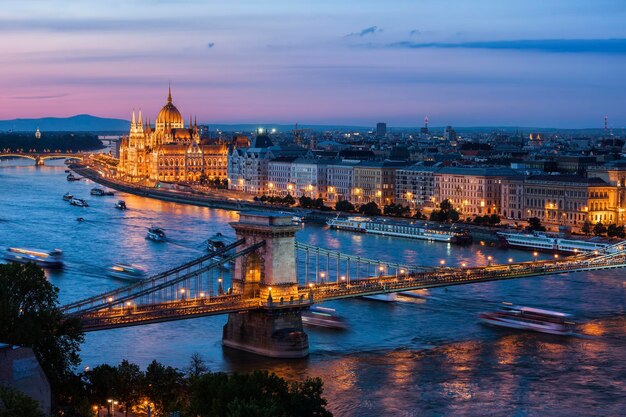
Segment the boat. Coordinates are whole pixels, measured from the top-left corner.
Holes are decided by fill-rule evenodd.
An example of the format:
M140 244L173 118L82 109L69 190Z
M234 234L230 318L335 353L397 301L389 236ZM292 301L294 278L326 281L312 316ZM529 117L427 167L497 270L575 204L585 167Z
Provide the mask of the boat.
M77 220L79 222L83 222L85 219L82 217L78 217Z
M424 222L402 221L381 218L351 217L345 218L337 217L328 221L327 225L332 229L345 230L382 235L450 243L459 244L468 244L472 242L472 238L467 231L456 228L454 225L450 226L445 225L435 226Z
M69 202L70 204L71 205L81 207L88 207L88 204L86 200L78 198L72 197Z
M109 276L120 279L137 281L142 280L147 276L146 271L142 267L129 264L117 263L108 268L108 273Z
M557 335L573 335L575 323L570 321L571 315L566 313L559 312L530 307L521 306L507 305L501 311L480 313L479 317L482 322L491 325L502 327L525 330Z
M111 191L106 191L102 189L98 188L92 188L90 192L91 195L98 196L111 196L115 194Z
M125 201L121 200L120 200L115 204L115 208L122 210L126 210L127 208Z
M167 239L166 238L164 231L160 228L152 226L148 230L146 238L147 239L157 242L163 242Z
M80 179L81 178L76 177L70 172L67 176L67 178L66 176L67 181L79 181Z
M5 259L12 262L25 263L32 262L41 267L50 268L59 268L63 266L62 255L62 251L58 249L50 250L43 250L23 248L17 248L13 247L7 249L4 254Z
M336 310L318 306L314 306L309 309L302 312L302 323L307 326L316 327L322 327L332 329L347 329L347 324L344 319L339 316L334 314Z
M568 254L598 252L604 251L613 252L617 250L615 246L616 242L609 239L599 237L587 238L566 238L553 234L542 232L523 233L507 232L497 232L498 238L502 246L518 248L537 251L566 253Z
M70 193L68 192L63 195L63 200L66 201L70 201L73 197L74 196Z
M213 252L221 250L225 247L234 242L233 238L226 238L222 233L218 232L206 240L208 241L206 243L208 252ZM232 250L229 250L219 256L213 258L214 261L218 261L230 256L234 253ZM233 261L224 263L219 266L225 269L231 269L232 265L230 264L234 264L234 259Z
M218 232L212 236L208 238L206 243L208 251L217 251L222 249L226 246L234 242L235 240L225 237L222 233Z
M370 300L386 302L396 302L398 294L394 292L394 293L377 294L375 295L362 296L361 298Z

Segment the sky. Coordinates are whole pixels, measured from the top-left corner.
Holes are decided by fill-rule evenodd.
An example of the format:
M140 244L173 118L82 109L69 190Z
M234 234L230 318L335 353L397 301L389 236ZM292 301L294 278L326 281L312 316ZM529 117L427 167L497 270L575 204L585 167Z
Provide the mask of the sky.
M0 0L0 37L2 43L0 73L0 119L23 118L85 114L129 119L133 108L154 119L166 100L168 83L171 83L174 102L185 118L192 114L205 123L255 123L372 125L384 121L390 126L420 126L427 115L431 126L525 126L582 128L603 126L605 114L613 128L626 127L626 1L622 0L267 0L263 1L163 0Z

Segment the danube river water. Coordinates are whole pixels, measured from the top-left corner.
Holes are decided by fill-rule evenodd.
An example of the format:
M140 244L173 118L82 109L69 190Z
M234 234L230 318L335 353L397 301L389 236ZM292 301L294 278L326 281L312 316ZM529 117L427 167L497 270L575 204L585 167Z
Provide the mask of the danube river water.
M81 349L84 365L117 364L124 358L144 366L154 359L183 369L194 351L200 353L213 371L267 369L294 381L309 376L322 377L331 409L338 416L575 416L618 416L626 414L626 276L619 270L492 282L431 290L425 299L412 299L392 304L356 299L327 303L350 322L350 330L342 332L309 329L310 358L292 361L271 360L221 349L221 331L227 317L219 316L90 333ZM61 302L68 302L121 286L124 282L106 277L106 268L115 262L131 262L145 266L153 274L203 254L206 238L218 231L233 237L229 223L238 219L238 213L183 205L117 193L114 197L89 197L93 183L83 180L69 184L61 162L34 168L31 161L0 161L0 247L19 246L63 250L67 266L61 271L48 273L49 280L60 289ZM377 259L434 266L444 259L447 265L486 264L488 256L501 263L531 259L531 253L474 245L466 247L332 231L318 225L306 225L296 234L297 241ZM485 327L477 321L478 312L495 309L501 301L571 312L580 326L581 337L566 338ZM170 242L158 245L145 239L146 228L154 224L165 228ZM89 201L89 208L71 207L60 198L68 191ZM120 198L125 200L130 210L121 213L112 206Z

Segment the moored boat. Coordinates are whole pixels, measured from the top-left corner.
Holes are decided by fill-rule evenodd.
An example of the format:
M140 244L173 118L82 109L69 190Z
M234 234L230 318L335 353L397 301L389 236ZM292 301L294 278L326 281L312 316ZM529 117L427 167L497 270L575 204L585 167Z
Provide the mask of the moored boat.
M166 240L166 236L164 231L160 228L152 226L148 230L146 238L147 239L157 242L163 242Z
M327 225L332 229L345 230L382 235L433 241L458 244L468 244L472 242L472 237L467 231L459 229L454 226L436 226L421 222L415 222L394 220L383 218L351 217L345 218L337 217L328 221Z
M570 237L566 238L553 234L542 232L523 233L509 232L497 232L498 237L502 246L537 251L566 253L570 254L581 253L600 252L606 250L610 252L618 250L615 246L617 241L599 237L587 238L574 238Z
M92 188L90 191L90 195L99 196L103 196L105 192L103 189L97 188Z
M143 280L146 276L146 271L141 267L134 265L120 263L116 263L108 269L108 275L112 277L120 279L137 281L138 280Z
M70 201L73 197L74 196L70 193L68 192L63 195L63 200L66 201Z
M43 250L23 248L17 248L13 247L7 249L4 254L4 258L8 261L22 263L27 263L32 262L41 267L50 268L59 268L63 266L62 255L62 251L58 249L50 250Z
M570 321L572 315L565 313L529 307L508 305L504 307L501 311L489 312L484 312L479 315L481 321L487 324L502 327L525 330L557 335L573 335L575 323Z
M67 181L79 181L80 179L81 178L76 177L70 172L67 176L67 178L66 176Z
M72 197L69 202L70 204L71 205L79 207L88 207L88 204L86 200L78 198Z
M332 329L347 329L347 324L343 318L335 314L335 310L334 309L316 306L302 312L302 324L313 327L322 327Z

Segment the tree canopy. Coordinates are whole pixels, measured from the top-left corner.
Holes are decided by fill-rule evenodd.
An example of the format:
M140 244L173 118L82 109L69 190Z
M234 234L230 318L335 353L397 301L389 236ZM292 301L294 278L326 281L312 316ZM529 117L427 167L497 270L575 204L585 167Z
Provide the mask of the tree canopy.
M49 380L54 391L62 391L66 382L73 377L72 368L80 364L79 351L84 337L77 319L65 319L59 308L58 297L58 289L48 282L41 268L33 264L12 264L0 265L0 336L0 340L11 344L31 347L36 355Z

